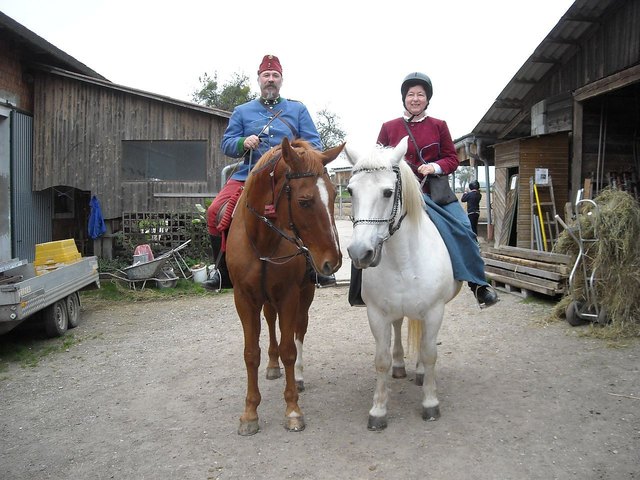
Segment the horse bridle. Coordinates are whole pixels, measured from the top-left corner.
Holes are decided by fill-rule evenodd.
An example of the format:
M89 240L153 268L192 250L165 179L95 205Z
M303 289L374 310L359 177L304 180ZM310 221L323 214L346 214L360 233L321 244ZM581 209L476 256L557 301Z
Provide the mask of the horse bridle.
M359 219L352 217L352 225L354 227L360 224L370 224L374 225L388 223L388 235L381 240L381 244L389 239L396 231L398 231L406 215L406 211L396 220L397 217L402 208L402 183L399 166L395 166L390 169L388 167L366 168L357 169L352 172L352 176L358 173L372 173L378 171L393 171L396 175L396 185L391 213L389 218L379 218Z
M280 235L281 237L295 245L297 249L296 253L279 257L261 256L260 255L252 239L250 239L252 245L259 259L264 262L268 262L274 264L282 264L286 263L299 255L305 255L306 259L311 262L310 252L300 237L299 231L293 220L291 201L291 187L289 183L292 180L311 177L319 177L318 173L310 172L294 173L286 172L285 177L286 180L281 190L275 198L273 203L274 207L278 203L283 191L287 193L287 199L289 214L289 228L294 233L293 237L276 225L266 216L258 212L257 210L247 203L246 206L256 217L264 223L272 230ZM322 175L326 174L327 171L325 167Z

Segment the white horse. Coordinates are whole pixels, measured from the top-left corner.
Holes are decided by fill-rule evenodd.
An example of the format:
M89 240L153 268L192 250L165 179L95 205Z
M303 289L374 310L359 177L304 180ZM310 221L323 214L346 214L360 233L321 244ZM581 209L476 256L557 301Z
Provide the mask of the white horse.
M427 214L419 183L404 158L407 148L406 136L395 148L376 147L369 156L359 157L355 151L347 150L347 157L354 166L348 189L352 198L353 233L348 252L355 267L362 269L362 297L366 305L370 327L376 342L375 366L377 378L372 407L369 413L368 426L369 430L381 430L387 427L388 376L391 366L393 378L406 377L401 331L404 317L409 319L409 350L415 349L418 353L416 383L423 387L422 416L423 420L436 420L440 415L435 376L435 365L437 357L437 335L443 319L445 305L460 292L461 282L454 279L449 253L441 236ZM391 352L391 326L394 330L394 344Z

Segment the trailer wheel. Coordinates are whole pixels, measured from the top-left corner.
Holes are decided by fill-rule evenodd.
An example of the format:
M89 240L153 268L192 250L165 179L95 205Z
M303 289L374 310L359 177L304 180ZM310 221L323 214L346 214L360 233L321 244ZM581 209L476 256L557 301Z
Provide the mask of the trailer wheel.
M77 327L80 321L81 312L81 308L80 299L78 294L79 293L75 292L66 297L66 305L68 321L68 327L69 329Z
M58 337L64 335L68 327L68 321L67 308L65 299L62 299L49 306L44 311L44 319L45 331L49 337Z

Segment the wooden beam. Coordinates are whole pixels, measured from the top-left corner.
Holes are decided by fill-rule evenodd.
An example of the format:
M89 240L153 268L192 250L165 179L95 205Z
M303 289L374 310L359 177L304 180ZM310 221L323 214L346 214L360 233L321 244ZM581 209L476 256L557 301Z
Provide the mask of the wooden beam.
M550 296L554 296L564 292L564 287L558 285L558 288L550 288L535 283L512 278L502 275L490 272L486 272L487 279L520 288L541 293Z
M485 270L489 267L494 267L504 271L510 271L517 272L531 276L543 278L556 281L564 280L568 277L570 270L568 266L560 265L541 264L523 259L516 259L509 257L501 257L497 256L493 258L493 254L483 254L483 260L485 264Z
M504 246L494 247L486 245L482 249L482 254L487 253L485 252L525 259L540 262L569 265L573 265L574 259L569 255L550 252L544 252L513 246Z
M535 63L548 64L555 65L561 63L559 59L552 58L550 57L537 56L533 56L531 57L530 57L529 61ZM539 82L534 82L537 83Z
M581 102L596 96L607 93L640 81L640 65L636 65L617 73L608 76L577 89L573 93L574 100Z
M565 283L562 281L553 281L516 272L501 269L490 266L485 266L485 273L489 273L500 277L504 279L508 279L510 280L503 283L515 284L514 281L525 282L530 285L534 284L549 290L556 291L563 291Z
M498 138L501 139L505 138L514 128L526 118L530 115L530 111L522 111L514 117L499 133Z
M539 81L531 79L527 79L522 78L518 79L514 79L512 82L517 84L526 85L536 85L540 82Z
M195 193L193 192L183 193L158 192L153 194L153 198L215 198L218 194L218 192L213 193L211 192Z
M575 206L576 194L581 187L582 179L583 157L583 103L574 99L573 106L573 154L570 166L571 187L569 200L572 206Z
M494 107L500 109L513 109L520 110L523 106L523 105L522 101L517 100L513 100L506 99L502 100L496 100L494 103Z

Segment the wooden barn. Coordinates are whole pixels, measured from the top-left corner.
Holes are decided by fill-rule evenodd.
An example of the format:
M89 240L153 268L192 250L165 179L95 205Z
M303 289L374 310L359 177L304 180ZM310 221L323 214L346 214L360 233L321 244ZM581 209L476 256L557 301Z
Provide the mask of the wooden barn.
M0 188L2 198L0 216L0 256L4 259L15 257L33 260L34 244L73 237L81 253L110 255L111 237L124 231L128 218L137 223L148 216L166 218L171 214L195 212L195 203L202 204L219 190L222 169L229 162L218 148L231 113L115 84L105 78L0 12L0 144L0 183L11 188ZM93 195L98 199L108 230L97 242L88 238L89 203Z
M558 213L564 220L581 189L584 196L593 196L607 185L626 190L638 198L638 174L640 170L640 0L576 0L506 86L470 134L455 140L461 162L480 168L495 166L495 182L490 197L491 208L486 236L494 248L524 249L543 252L550 251L557 236L553 213ZM501 278L519 285L520 281Z

